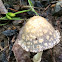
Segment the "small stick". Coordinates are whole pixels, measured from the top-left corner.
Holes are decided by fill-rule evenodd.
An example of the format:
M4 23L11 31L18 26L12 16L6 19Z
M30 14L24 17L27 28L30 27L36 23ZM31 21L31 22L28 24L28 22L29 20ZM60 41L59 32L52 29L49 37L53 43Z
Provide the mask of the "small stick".
M26 5L27 6L21 6L21 8L31 8L31 7ZM32 7L34 8L40 9L44 10L44 8L40 7Z
M44 11L45 11L52 5L49 4L45 9Z
M19 11L11 8L7 8L13 11L17 12Z
M1 51L0 52L1 52L7 49L9 46L4 47L6 48L1 49Z

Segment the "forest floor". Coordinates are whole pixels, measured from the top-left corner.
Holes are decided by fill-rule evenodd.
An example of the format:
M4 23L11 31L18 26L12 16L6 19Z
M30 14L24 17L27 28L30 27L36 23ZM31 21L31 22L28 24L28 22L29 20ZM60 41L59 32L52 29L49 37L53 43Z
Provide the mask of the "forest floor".
M41 3L38 1L35 3L35 0L34 2L35 4L33 5L38 8L34 9L36 10L39 15L47 19L49 23L51 23L54 28L58 30L59 30L61 36L59 44L58 44L51 49L45 50L43 53L41 62L62 62L62 11L61 13L62 8L59 12L53 14L52 16L52 12L53 12L55 6L53 4L52 5L50 1L48 4L48 1L46 2L43 1L43 4L39 4ZM0 20L0 24L5 23L9 22L8 23L8 24L0 26L0 62L16 62L16 59L12 50L12 48L13 44L14 44L19 32L21 27L24 26L25 22L26 24L26 20ZM7 9L8 7L9 5L9 7L8 11L11 12L15 12L20 11L25 9L29 9L26 7L24 7L27 1L23 1L23 4L22 2L23 6L21 5L19 8L18 2L15 6L13 3L12 6L10 4L12 3L9 4L5 2ZM28 19L36 14L30 11L29 12L21 13L23 14L18 14L17 17L25 18ZM4 14L0 14L0 18L2 16L6 16ZM27 60L28 61L24 60L26 61L18 61L21 62L30 62ZM31 53L33 57L34 54L35 53ZM39 8L37 7L43 8L41 9L37 9ZM19 52L16 54L20 53L22 52ZM46 9L43 9L44 7ZM54 4L56 4L55 2ZM11 31L12 29L12 33ZM16 6L16 9L15 7Z

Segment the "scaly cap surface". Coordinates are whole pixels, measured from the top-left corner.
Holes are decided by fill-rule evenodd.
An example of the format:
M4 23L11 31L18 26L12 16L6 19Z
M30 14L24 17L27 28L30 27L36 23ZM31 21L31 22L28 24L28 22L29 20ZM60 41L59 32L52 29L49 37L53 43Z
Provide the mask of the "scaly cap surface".
M27 23L26 23L24 27L23 26L19 33L17 40L16 40L18 43L24 50L32 52L38 52L51 48L57 44L59 43L60 39L59 40L60 36L60 35L59 31L54 29L50 23L44 18L40 16L33 16L33 17L29 19Z

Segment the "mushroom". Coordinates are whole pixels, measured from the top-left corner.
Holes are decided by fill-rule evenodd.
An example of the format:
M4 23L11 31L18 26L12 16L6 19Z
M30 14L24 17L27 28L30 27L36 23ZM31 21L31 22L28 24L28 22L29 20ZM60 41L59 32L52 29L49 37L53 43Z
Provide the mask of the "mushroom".
M56 45L60 42L60 35L59 31L54 29L52 25L44 18L40 16L33 16L33 17L29 19L27 23L22 27L20 31L17 39L16 40L17 43L26 51L36 53L38 54L34 55L33 60L33 62L40 62L41 60L41 58L43 50L49 49Z

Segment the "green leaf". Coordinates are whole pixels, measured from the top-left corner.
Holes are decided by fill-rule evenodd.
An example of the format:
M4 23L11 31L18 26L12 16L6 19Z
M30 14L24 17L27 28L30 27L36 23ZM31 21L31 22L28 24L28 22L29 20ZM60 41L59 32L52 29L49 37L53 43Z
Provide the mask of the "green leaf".
M8 23L0 24L0 26L2 26L8 24L10 22L6 22Z
M32 2L29 0L28 1L30 6L33 6Z
M7 19L11 20L12 19L7 13L6 15Z
M1 17L3 18L0 18L0 20L9 20L5 17Z
M28 10L19 11L13 14L17 14L21 13L30 11L32 9L28 9Z
M13 14L15 13L9 12L6 14L11 17L15 17L17 15Z
M35 12L37 16L39 16L35 10L34 11L33 5L31 1L32 0L28 0L30 6L33 12Z
M16 18L12 18L12 20L23 20L25 19Z

